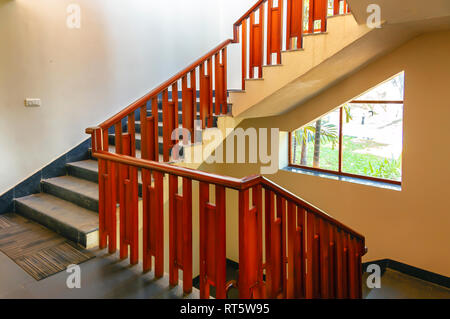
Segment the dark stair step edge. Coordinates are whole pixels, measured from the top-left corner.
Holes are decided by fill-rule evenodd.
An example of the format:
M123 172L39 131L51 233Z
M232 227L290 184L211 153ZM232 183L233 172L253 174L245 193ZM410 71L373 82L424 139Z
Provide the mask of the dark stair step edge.
M96 212L98 212L98 185L94 183L88 181L72 177L64 176L62 177L54 178L46 180L42 180L41 184L43 192L54 196L89 210ZM94 184L88 186L91 187L95 186L97 190L96 196L92 196L78 185L78 189L74 189L75 184L78 180L79 184L83 183L84 184L90 183ZM65 185L59 181L63 179L70 178L69 182Z
M32 198L41 197L42 201L64 202L63 200L54 197L50 195L42 194L34 194L23 198L15 199L16 212L21 215L38 223L52 230L66 238L84 247L87 247L89 236L97 236L98 224L95 227L93 222L91 227L82 229L77 225L70 223L67 219L65 220L55 217L54 212L46 210L45 208L34 205L30 201ZM63 207L65 213L81 216L85 220L89 214L95 214L95 213L70 203L68 206L65 202ZM62 208L55 207L51 210L57 210Z

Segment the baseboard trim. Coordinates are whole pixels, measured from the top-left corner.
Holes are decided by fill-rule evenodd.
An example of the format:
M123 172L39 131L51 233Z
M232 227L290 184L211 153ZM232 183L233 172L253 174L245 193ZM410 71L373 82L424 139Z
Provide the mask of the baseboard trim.
M69 151L47 165L6 192L0 195L0 214L15 212L15 204L14 199L19 198L38 193L41 191L41 180L61 176L67 175L66 164L89 159L89 149L91 146L91 139L89 138L84 141Z
M379 265L384 275L386 268L392 269L416 278L439 285L450 289L450 278L439 274L428 271L406 264L394 260L388 259L383 259L370 262L364 262L362 268L365 273L368 265L373 264Z

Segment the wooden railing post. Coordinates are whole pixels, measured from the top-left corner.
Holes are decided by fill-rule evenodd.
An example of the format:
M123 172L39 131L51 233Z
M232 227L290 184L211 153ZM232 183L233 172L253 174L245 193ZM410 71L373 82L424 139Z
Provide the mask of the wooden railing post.
M169 179L169 270L169 280L171 285L174 286L178 284L178 273L180 269L183 270L183 289L186 294L192 292L192 181L188 179L183 179L182 188L183 193L178 195L178 177L170 174Z
M283 9L283 0L278 1L278 6L273 8L273 0L268 0L268 11L267 34L267 65L272 65L272 54L277 54L277 63L281 65L281 57L282 41L283 33L282 29Z
M242 49L242 90L245 90L245 81L247 78L247 19L245 19L242 23L241 29L242 35L242 45L241 43Z
M305 223L305 210L301 207L297 207L294 202L289 202L288 207L288 277L287 298L305 298L305 279L306 275L305 268L305 252L306 250L304 237Z
M216 204L211 204L209 200L209 189L210 185L201 181L199 190L200 230L200 298L204 299L208 299L210 295L210 285L216 286L216 299L226 299L226 220L225 216L226 210L225 187L216 185Z
M292 49L292 38L297 38L297 45L296 49L302 48L303 32L303 0L287 0L287 17L286 46L287 50Z
M260 184L253 189L253 207L249 208L249 189L239 191L239 280L238 284L239 290L239 297L242 299L265 298L263 279L262 254L262 189Z

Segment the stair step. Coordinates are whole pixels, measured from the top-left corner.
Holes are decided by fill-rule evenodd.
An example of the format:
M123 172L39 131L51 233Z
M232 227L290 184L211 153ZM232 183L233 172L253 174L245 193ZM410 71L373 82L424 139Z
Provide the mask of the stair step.
M93 182L71 176L63 176L44 180L41 182L43 191L44 192L60 198L75 204L86 209L96 212L98 212L98 184Z
M84 160L86 161L81 161L77 162L69 163L66 165L68 172L69 175L86 180L96 183L98 183L98 162L94 160Z
M95 248L98 244L98 214L89 210L80 207L69 202L48 194L41 193L21 198L15 199L17 213L25 217L33 220L56 232L82 246L86 248Z

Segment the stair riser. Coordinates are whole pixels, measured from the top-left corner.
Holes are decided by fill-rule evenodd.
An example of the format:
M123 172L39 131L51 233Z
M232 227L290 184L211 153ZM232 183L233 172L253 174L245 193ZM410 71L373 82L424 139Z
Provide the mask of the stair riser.
M43 192L50 194L77 205L95 212L98 212L98 200L90 198L80 194L52 184L51 184L44 181L41 183Z
M69 175L82 179L90 181L96 183L98 183L98 173L99 172L90 170L83 168L71 166L67 166L67 170Z
M92 236L94 234L98 232L96 231L87 234L83 233L72 227L50 217L44 213L23 204L16 200L16 212L21 215L29 219L33 220L46 227L82 246L86 248L88 240L87 241L88 236Z

